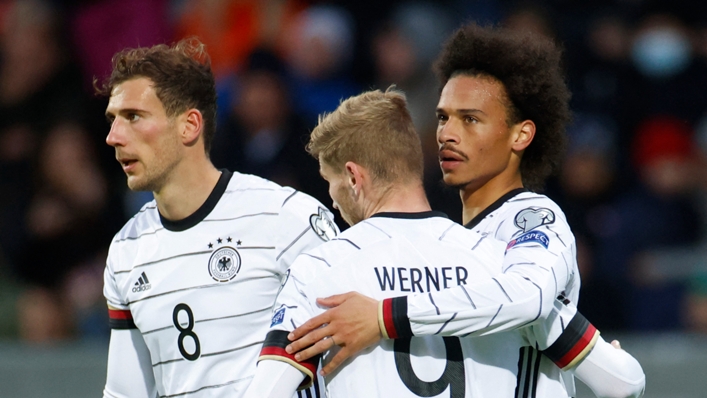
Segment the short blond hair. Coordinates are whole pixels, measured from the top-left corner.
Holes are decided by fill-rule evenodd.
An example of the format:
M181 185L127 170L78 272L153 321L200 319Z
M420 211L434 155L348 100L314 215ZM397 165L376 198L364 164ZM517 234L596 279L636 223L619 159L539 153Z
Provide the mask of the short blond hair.
M391 87L384 92L379 90L369 91L349 98L342 102L336 110L331 113L320 115L318 124L312 132L306 149L313 156L338 171L342 171L346 162L352 161L365 167L372 173L373 179L384 183L421 181L423 174L423 158L420 140L415 130L407 105L405 95Z

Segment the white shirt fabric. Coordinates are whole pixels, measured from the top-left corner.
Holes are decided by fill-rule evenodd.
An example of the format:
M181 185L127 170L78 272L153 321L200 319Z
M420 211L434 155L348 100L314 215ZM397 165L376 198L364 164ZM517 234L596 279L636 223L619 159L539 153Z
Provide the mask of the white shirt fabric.
M645 388L645 375L639 363L630 355L624 351L613 347L600 338L595 347L572 371L578 378L586 383L598 398L639 398L643 395ZM302 372L285 361L269 360L264 360L259 362L256 375L246 394L246 398L274 398L283 397L284 392L295 390L305 376Z
M147 204L118 232L110 247L105 274L104 294L107 300L113 330L109 352L108 375L104 397L153 397L155 393L162 397L240 397L254 375L257 357L270 322L272 306L288 268L300 252L314 248L338 233L330 212L320 203L308 195L255 176L224 171L211 195L200 209L187 219L176 222L161 219L154 201Z
M549 197L523 190L516 190L501 198L465 226L477 233L506 242L506 253L503 260L502 274L484 285L474 285L476 292L490 292L477 297L475 293L463 287L433 294L435 305L424 295L409 295L407 314L412 332L416 335L441 334L451 336L478 336L530 325L533 329L538 328L538 320L551 315L556 299L576 305L579 298L580 278L576 261L576 246L574 236L561 209ZM557 366L545 356L538 354L535 348L529 348L521 353L519 376L519 397L566 397L575 395L574 381L570 374L562 374ZM500 297L490 293L495 289L504 291L505 295ZM543 350L549 347L541 345L536 348Z
M411 214L382 213L353 226L338 237L301 255L292 266L289 276L275 306L270 335L283 331L290 331L310 318L324 312L315 303L316 298L352 291L356 291L379 300L413 292L429 298L431 293L455 286L489 280L499 272L506 244L484 235L470 231L451 221L428 212ZM350 359L325 380L329 397L485 397L514 396L517 382L520 348L524 346L550 345L548 341L539 342L535 340L542 332L527 333L527 328L475 338L424 336L410 339L385 340ZM295 362L284 350L286 333L280 333L282 342L265 342L260 360L280 360L296 367L310 378L313 373L312 369ZM498 288L484 292L491 301L507 300L505 292ZM249 392L253 398L262 389L254 382ZM568 310L564 315L568 322L575 310ZM293 391L280 391L278 396L286 397ZM324 362L335 352L331 351L322 358ZM560 325L560 319L556 317L552 319Z
M598 398L638 398L643 395L645 388L645 375L638 361L622 349L616 349L599 337L599 340L592 351L572 371L578 378L588 385Z

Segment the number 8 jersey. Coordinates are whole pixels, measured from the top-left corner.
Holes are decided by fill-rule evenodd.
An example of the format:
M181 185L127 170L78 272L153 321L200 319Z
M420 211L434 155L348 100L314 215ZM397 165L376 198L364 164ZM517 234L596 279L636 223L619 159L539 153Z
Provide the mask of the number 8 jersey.
M155 391L160 397L239 397L247 387L255 371L255 363L268 327L273 304L289 266L302 250L313 248L336 235L338 231L328 211L316 200L291 188L284 188L258 177L223 171L220 180L202 207L184 220L174 222L161 218L154 201L147 204L122 229L111 244L105 274L104 294L108 303L112 332L109 356L109 375L104 393L105 397L122 396L117 391L128 391L127 396L151 395ZM132 355L115 362L121 371L111 371L111 356L118 358L146 347L149 364L141 363L144 369L137 371L125 363ZM140 334L125 340L124 329L137 329Z

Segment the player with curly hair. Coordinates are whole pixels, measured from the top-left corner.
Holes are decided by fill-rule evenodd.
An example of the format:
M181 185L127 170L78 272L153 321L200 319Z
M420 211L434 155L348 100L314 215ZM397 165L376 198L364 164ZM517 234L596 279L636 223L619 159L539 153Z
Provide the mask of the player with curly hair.
M345 359L380 339L436 334L447 336L473 337L521 327L542 328L541 321L552 315L553 308L578 301L580 281L576 260L575 239L561 209L549 198L538 193L561 159L565 140L564 129L570 117L568 101L570 97L561 68L561 49L546 37L471 24L460 28L445 45L436 65L442 88L437 108L439 159L445 184L457 188L463 203L463 222L467 228L507 243L501 274L489 282L474 282L475 289L485 283L499 292L498 300L474 296L472 290L462 285L445 291L397 297L378 301L353 293L321 299L318 304L334 308L312 319L293 332L288 352L298 352L296 359L305 359L332 345L322 337L331 337L341 348L322 370L329 374ZM591 324L578 313L573 318L563 320L566 327L553 343L546 347L523 347L519 355L515 396L565 397L574 395L573 373L561 373L582 363L605 375L620 373L625 367L603 364L587 356L598 342L596 353L608 358L614 356ZM630 373L592 385L598 396L641 396L645 382L642 370L636 362ZM378 319L372 316L378 307Z

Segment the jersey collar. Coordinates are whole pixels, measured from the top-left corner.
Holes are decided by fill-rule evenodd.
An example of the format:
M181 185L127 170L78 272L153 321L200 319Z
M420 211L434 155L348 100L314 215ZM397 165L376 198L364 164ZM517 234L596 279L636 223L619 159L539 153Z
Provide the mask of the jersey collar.
M415 212L411 213L401 212L382 212L374 214L370 217L402 218L400 219L421 219L434 217L438 217L449 218L445 213L437 211L425 211L423 212Z
M517 195L524 192L528 192L528 190L524 188L518 188L510 191L502 196L489 206L476 216L468 223L463 226L468 229L472 229L477 225L488 215L492 212L496 210L500 207L506 202Z
M166 219L160 213L160 220L165 229L175 232L178 232L186 230L198 224L205 219L208 214L212 211L221 198L227 187L232 176L231 172L222 168L220 177L212 191L204 203L195 212L183 219L174 221Z

